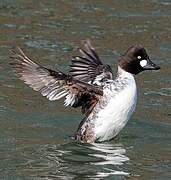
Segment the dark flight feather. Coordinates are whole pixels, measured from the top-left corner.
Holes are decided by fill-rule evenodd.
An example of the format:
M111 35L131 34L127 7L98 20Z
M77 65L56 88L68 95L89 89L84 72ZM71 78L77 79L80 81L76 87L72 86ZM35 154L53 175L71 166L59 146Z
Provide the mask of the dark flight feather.
M103 81L103 79L113 79L113 74L111 69L109 65L107 65L103 64L99 57L92 46L90 42L91 41L86 41L84 45L84 49L78 48L80 49L78 49L81 55L82 56L77 56L72 59L71 62L69 74L75 78L88 82L93 84L93 83L97 76L103 73L103 76L99 76L101 77L100 81Z

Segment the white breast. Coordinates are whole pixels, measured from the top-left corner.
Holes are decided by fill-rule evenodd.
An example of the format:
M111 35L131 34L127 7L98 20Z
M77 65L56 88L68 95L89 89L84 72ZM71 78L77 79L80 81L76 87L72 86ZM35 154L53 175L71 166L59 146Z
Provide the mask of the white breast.
M104 100L103 98L101 102L99 102L98 108L100 109L97 114L96 117L94 129L95 131L96 139L99 141L103 141L111 139L117 135L123 128L125 126L131 115L134 112L136 104L137 99L137 95L136 84L133 76L129 73L125 72L125 73L121 75L120 79L127 77L127 84L122 87L119 91L115 90L116 86L116 83L114 84L111 83L111 87L109 89L108 87L104 88ZM104 102L102 101L107 101L106 105L101 109L99 108L101 104L99 104Z

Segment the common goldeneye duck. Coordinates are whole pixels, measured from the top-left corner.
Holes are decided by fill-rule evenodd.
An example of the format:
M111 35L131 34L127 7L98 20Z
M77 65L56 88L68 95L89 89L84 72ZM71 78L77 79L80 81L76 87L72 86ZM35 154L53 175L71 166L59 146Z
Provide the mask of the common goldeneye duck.
M103 64L101 60L88 40L86 41L83 49L79 48L80 56L74 57L71 61L70 70L68 74L66 74L58 70L56 71L46 68L37 64L28 58L20 48L15 53L13 57L16 61L12 63L13 66L20 78L23 81L36 91L39 91L42 95L47 97L50 101L57 100L65 97L64 102L65 106L80 107L84 116L84 117L79 126L75 135L75 139L84 142L93 143L93 142L110 140L116 136L124 127L135 109L137 98L137 91L134 76L135 75L145 70L157 70L161 68L154 64L149 58L145 49L139 45L130 47L127 51L118 61L118 70L116 78L113 77L113 73L111 68L109 65Z

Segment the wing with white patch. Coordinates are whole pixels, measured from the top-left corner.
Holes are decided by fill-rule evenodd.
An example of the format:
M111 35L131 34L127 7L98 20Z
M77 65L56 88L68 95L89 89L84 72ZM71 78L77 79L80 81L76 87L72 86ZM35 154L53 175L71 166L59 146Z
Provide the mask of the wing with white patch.
M48 69L35 63L26 56L20 48L18 48L18 52L14 52L15 54L11 57L16 60L15 62L11 63L13 67L22 80L32 88L36 91L39 91L42 95L47 97L51 101L60 99L61 98L66 96L65 103L66 106L70 105L74 107L77 107L82 106L82 110L84 114L88 113L95 103L96 102L97 103L99 97L103 95L103 90L98 86L92 85L73 78L72 76L64 74L64 73L60 71L56 71Z
M101 82L107 79L113 79L113 75L111 67L108 65L103 64L99 57L92 46L90 42L91 41L86 41L83 49L80 48L78 49L81 55L82 56L77 56L72 59L71 62L70 68L71 68L69 73L74 77L80 80L94 84L99 84L94 82Z

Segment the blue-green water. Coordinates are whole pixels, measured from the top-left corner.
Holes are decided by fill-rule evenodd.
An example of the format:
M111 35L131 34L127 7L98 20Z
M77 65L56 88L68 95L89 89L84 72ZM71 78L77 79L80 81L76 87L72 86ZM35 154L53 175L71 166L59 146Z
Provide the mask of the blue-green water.
M1 1L0 0L0 125L0 179L80 179L130 179L134 180L141 179L161 179L159 180L171 179L171 65L170 61L171 57L171 1L167 0L133 1L120 0L92 1L88 0L78 1L69 1L65 0L57 1L53 1L39 0L35 1L7 0ZM75 131L82 117L79 110L64 107L62 101L50 102L39 94L30 89L19 80L13 72L9 64L11 55L10 50L15 46L20 46L26 53L31 58L40 64L50 68L55 68L60 67L61 70L67 71L69 62L73 55L77 54L76 50L80 43L87 38L91 39L101 58L106 63L111 64L113 69L116 70L116 60L128 47L134 44L140 44L144 45L154 62L163 68L157 72L144 72L136 77L138 88L138 103L136 111L125 128L119 135L117 139L109 142L96 144L83 144L74 142L71 138Z

